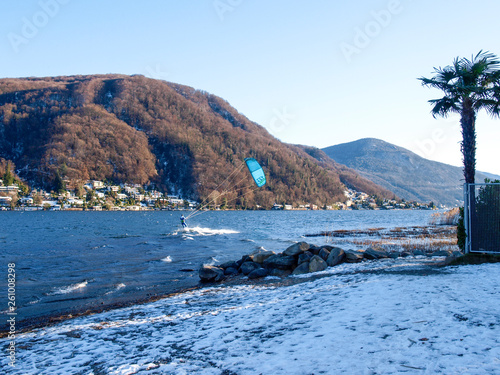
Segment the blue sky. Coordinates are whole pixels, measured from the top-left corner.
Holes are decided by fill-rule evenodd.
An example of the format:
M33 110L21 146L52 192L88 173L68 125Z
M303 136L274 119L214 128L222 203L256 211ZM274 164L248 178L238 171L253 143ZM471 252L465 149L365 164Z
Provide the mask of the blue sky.
M449 65L456 56L468 57L483 49L500 55L498 23L500 4L497 0L412 0L368 1L222 0L164 1L24 0L2 3L0 29L0 77L18 77L110 73L139 74L192 86L222 97L251 120L261 124L282 141L324 147L367 137L376 137L409 149L424 157L454 165L461 166L459 123L456 117L438 120L432 118L427 100L439 97L441 93L421 86L416 78L431 75L434 67ZM477 169L500 174L500 122L481 114L477 123Z

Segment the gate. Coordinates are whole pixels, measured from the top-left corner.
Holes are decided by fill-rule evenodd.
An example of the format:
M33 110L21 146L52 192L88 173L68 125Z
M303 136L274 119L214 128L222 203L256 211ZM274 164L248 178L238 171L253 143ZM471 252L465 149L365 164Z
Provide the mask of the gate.
M473 184L464 184L464 222L467 236L466 241L465 252L500 253L500 183L477 183Z

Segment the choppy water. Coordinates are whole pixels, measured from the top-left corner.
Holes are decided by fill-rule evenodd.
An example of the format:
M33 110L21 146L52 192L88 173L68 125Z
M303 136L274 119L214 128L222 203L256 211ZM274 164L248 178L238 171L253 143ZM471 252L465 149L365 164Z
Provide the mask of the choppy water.
M198 285L197 270L201 264L235 260L259 247L275 251L282 251L292 243L304 239L303 235L341 229L385 228L427 225L432 211L236 211L206 212L189 221L189 230L183 231L179 225L180 212L164 211L136 212L64 212L0 212L0 261L5 276L0 278L0 289L5 290L8 263L16 263L16 300L18 307L18 320L62 314L143 299L156 295L162 295ZM7 308L7 293L0 295L0 312ZM327 238L316 237L305 239L319 245L324 244Z

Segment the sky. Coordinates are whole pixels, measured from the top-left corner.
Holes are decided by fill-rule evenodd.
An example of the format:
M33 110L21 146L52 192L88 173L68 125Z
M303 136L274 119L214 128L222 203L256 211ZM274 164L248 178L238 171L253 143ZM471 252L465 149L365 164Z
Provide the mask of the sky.
M500 56L499 2L495 0L362 0L350 2L337 0L272 0L151 0L147 1L115 0L24 0L4 2L0 5L0 77L50 76L111 73L136 74L186 85L220 96L251 120L261 125L283 142L325 147L368 137L378 138L408 149L428 159L461 166L459 118L433 119L428 100L443 96L439 91L421 86L418 77L432 77L434 67L450 65L455 57L469 57L484 49ZM480 112L477 121L477 170L500 174L500 121Z

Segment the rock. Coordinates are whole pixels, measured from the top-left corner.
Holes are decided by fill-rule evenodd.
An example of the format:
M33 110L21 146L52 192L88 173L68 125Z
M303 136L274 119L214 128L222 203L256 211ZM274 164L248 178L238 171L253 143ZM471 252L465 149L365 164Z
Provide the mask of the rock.
M326 261L328 266L332 267L343 262L345 259L345 253L342 248L335 247L330 248L330 253Z
M347 263L348 262L351 263L361 262L359 261L363 260L363 253L356 251L347 251L345 254Z
M395 259L399 258L400 254L397 252L391 252L390 254L389 252L389 256L391 259Z
M229 276L237 275L239 272L237 268L229 267L224 270L224 275Z
M282 254L286 256L297 256L303 252L309 250L310 246L308 243L304 242L299 242L293 245L292 245L285 250Z
M319 255L320 250L324 247L327 248L328 246L319 247L314 245L310 245L310 247L308 251L309 251L314 255Z
M298 263L299 265L305 262L309 262L313 255L310 251L306 251L299 255L298 259Z
M194 272L194 269L186 268L182 269L180 269L180 272Z
M275 252L263 249L259 249L252 252L249 256L250 260L257 263L262 264L265 260L271 256L276 254Z
M298 275L305 274L309 273L309 269L310 263L311 262L307 261L300 264L296 267L292 273L294 275Z
M214 266L208 265L204 265L200 268L199 272L199 276L202 282L221 281L224 277L224 270L221 268Z
M389 255L386 251L381 248L377 247L370 247L364 251L364 257L367 259L374 260L378 259L387 258L389 257Z
M222 263L219 267L224 269L225 271L228 268L233 268L237 269L239 268L239 264L238 266L237 262L231 261L227 261L229 262Z
M451 255L457 258L463 256L463 253L460 251L453 251Z
M268 271L264 268L258 268L249 273L248 276L249 279L254 279L268 276Z
M261 268L261 265L257 263L250 261L245 261L240 267L239 271L245 275L247 275L256 269Z
M400 256L405 258L411 256L411 253L407 251L403 251L400 255Z
M310 262L309 263L309 272L316 272L325 270L328 266L326 262L318 255L316 255L312 257Z
M432 257L447 257L451 255L452 253L451 251L441 250L440 250L431 254Z
M249 256L248 255L244 255L240 260L236 261L236 262L238 266L238 268L242 266L241 265L245 262L250 260Z
M320 249L318 256L320 256L325 262L330 254L330 250L329 250L324 247Z
M276 254L266 259L263 264L266 268L275 268L284 270L291 269L292 269L296 262L295 258L292 256L288 256L281 254Z
M425 255L424 252L423 252L420 250L414 250L413 253L414 256L423 256Z

